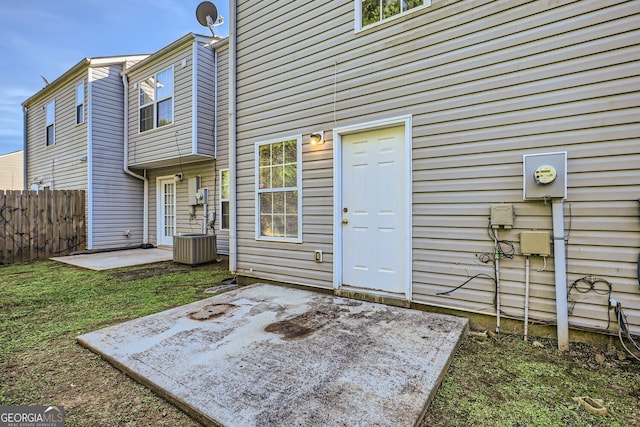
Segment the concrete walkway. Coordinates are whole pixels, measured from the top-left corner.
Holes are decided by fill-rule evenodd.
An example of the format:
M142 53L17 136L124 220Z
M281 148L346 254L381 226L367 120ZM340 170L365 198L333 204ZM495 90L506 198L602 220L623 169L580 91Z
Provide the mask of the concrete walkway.
M171 249L149 248L151 249L131 249L75 255L50 258L52 260L76 266L93 270L104 270L167 261L173 260L173 253Z
M243 426L413 426L421 419L468 328L468 319L342 298L310 291L258 283L187 305L80 336L78 342L100 355L207 425Z

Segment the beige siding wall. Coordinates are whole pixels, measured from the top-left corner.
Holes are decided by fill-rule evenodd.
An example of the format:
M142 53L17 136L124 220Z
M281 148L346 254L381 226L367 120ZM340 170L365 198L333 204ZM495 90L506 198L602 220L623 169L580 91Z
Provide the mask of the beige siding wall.
M16 152L0 155L0 189L5 190L20 190L24 189L24 151L18 151Z
M92 128L92 154L91 158L92 206L93 228L90 232L93 249L135 246L143 244L143 182L124 173L124 90L120 75L122 65L103 66L91 68L91 81L90 85L92 104L90 111Z
M75 117L76 101L76 85L84 81L85 86L85 103L87 90L87 70L84 71L50 94L31 105L28 110L27 129L27 166L28 174L27 181L30 186L34 181L42 180L43 184L47 185L53 182L53 189L76 189L87 190L87 162L81 161L82 157L87 156L87 119L83 124L76 125ZM55 101L55 145L46 146L46 116L45 107L50 101Z
M196 135L198 140L194 145L193 121L194 117L193 92L194 48L192 39L165 55L142 65L138 69L132 70L128 76L129 80L129 156L130 166L146 166L165 161L177 162L180 157L184 158L193 154L212 156L213 139L210 115L204 117L205 122ZM171 67L174 71L174 124L139 133L139 103L137 85L143 80ZM213 80L205 74L212 75L213 67L207 67L207 61L213 62L208 56L212 56L211 48L197 48L202 51L202 60L206 62L200 70L204 75L198 75L198 79L204 79L203 85L198 87L198 94L212 105L212 98L210 90L205 89L208 80Z
M540 201L522 201L522 155L553 151L568 151L568 197L565 204L568 283L590 274L612 282L614 298L622 302L635 332L640 332L640 294L635 271L640 241L637 200L640 196L639 66L640 1L472 1L434 0L432 6L355 34L352 0L261 4L244 0L238 6L238 271L242 274L325 287L332 287L332 141L317 149L303 143L303 243L293 244L254 241L254 143L300 133L305 141L311 131L338 127L408 114L413 116L413 297L415 301L493 314L494 285L491 280L479 278L447 296L436 296L478 273L493 275L493 265L479 262L479 254L492 251L493 244L486 231L491 203L512 203L516 214L514 229L500 232L500 238L515 242L516 257L501 261L501 295L504 312L518 316L523 314L524 260L519 251L519 233L524 230L551 230L551 208ZM555 319L553 259L532 258L531 317L544 320ZM607 326L607 296L572 291L571 325L601 329ZM314 249L325 250L325 263L313 263ZM301 25L314 31L299 32Z
M149 203L149 221L150 243L157 244L157 238L158 234L157 223L158 218L157 214L158 206L157 179L163 177L172 177L179 173L183 173L184 180L176 183L176 233L184 234L201 233L204 216L204 208L201 204L194 207L190 205L188 186L189 177L201 176L201 187L209 189L209 211L210 217L215 213L216 220L215 224L215 234L217 235L218 253L228 253L228 240L227 233L219 233L219 224L220 214L217 201L219 200L219 180L214 160L185 165L162 168L149 171L149 188L150 192ZM212 233L210 228L208 234Z

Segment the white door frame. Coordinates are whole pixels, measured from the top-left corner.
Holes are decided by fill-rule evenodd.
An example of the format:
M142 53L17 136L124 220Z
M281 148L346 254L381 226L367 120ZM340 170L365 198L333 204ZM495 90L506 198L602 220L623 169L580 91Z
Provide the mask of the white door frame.
M166 176L160 176L156 177L156 221L157 225L156 232L156 245L168 245L165 243L161 243L161 237L160 233L164 233L164 220L163 215L164 211L163 207L164 201L161 197L163 193L162 182L169 180L174 181L174 216L173 214L174 222L173 227L175 233L177 222L177 186L175 186L175 179L173 175Z
M406 268L405 281L404 287L406 299L410 301L412 297L412 164L412 115L407 115L335 128L333 132L334 155L333 166L333 177L334 181L333 194L334 209L333 214L333 287L338 290L343 284L342 241L343 236L342 229L342 139L343 135L356 133L395 126L403 125L405 130L405 150L406 174L404 182L406 193L404 210L405 214L406 234L404 241L407 257L404 268Z

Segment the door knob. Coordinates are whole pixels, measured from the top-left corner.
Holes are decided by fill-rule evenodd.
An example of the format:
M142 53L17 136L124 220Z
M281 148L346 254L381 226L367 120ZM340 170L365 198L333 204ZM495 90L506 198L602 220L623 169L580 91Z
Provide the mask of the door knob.
M348 224L348 222L349 222L347 218L343 218L342 220L342 224Z

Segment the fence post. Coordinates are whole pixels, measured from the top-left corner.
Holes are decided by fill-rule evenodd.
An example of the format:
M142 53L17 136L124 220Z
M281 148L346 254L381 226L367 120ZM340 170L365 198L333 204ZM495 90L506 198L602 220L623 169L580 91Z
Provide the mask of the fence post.
M29 214L29 220L30 224L29 231L29 244L30 248L29 261L37 260L38 256L38 242L37 240L38 236L37 232L38 214L38 205L37 192L30 190L24 190L28 194L29 206L28 210Z
M0 264L7 264L8 262L6 258L6 250L8 239L6 233L8 227L5 219L6 203L6 196L4 191L0 189Z

